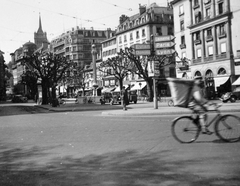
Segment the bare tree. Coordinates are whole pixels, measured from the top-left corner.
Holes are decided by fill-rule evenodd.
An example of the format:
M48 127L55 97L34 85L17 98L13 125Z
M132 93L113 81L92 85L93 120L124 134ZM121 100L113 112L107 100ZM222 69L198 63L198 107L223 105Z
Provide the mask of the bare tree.
M72 62L64 57L62 56L55 55L52 53L48 53L38 52L31 55L24 56L21 60L22 64L28 67L27 69L31 71L34 71L37 77L41 82L42 90L42 104L48 104L48 91L51 86L52 89L52 99L56 100L56 87L58 82L60 82L63 76L68 69L72 66Z
M107 60L103 62L98 66L98 70L104 74L106 76L111 76L111 75L115 77L118 81L120 86L120 90L121 90L123 86L123 82L124 78L128 76L130 69L134 68L134 64L124 56L120 55L117 56L112 58L108 58Z
M124 58L128 58L130 62L134 64L135 68L132 68L131 71L138 75L138 76L146 81L147 85L148 94L149 98L149 101L153 101L154 92L153 91L153 77L150 77L149 74L149 61L156 62L158 63L157 67L159 70L164 67L168 65L176 63L175 62L175 57L176 53L174 53L171 55L166 55L158 56L154 55L146 56L136 56L133 52L133 48L129 47L131 48L126 48L125 50L121 50L119 55L123 57Z

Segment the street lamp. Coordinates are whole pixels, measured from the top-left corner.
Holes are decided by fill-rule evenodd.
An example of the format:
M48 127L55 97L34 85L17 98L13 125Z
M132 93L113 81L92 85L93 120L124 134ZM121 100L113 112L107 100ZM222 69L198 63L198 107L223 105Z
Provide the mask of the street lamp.
M96 96L96 89L98 86L96 79L96 58L97 52L95 44L93 44L92 47L92 53L91 51L92 55L93 67L93 86L94 94L92 95Z

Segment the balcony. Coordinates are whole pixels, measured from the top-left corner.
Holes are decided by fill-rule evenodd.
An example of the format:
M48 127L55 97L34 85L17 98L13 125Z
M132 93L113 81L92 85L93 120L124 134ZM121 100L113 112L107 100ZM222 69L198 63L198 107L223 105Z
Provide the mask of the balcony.
M207 35L206 40L207 42L212 41L213 41L213 36L211 35Z
M204 61L207 62L213 61L213 56L207 56L209 57L204 57Z
M186 44L185 43L181 43L183 44L180 44L180 49L182 49L186 48Z
M220 33L218 37L219 39L224 38L227 36L226 32L221 32L223 33Z
M177 63L176 67L177 65L177 69L178 67L181 71L185 70L188 70L189 69L189 65L188 62L185 61Z
M196 39L195 41L194 39L194 44L197 45L201 44L201 40L200 39Z
M227 54L225 53L221 53L223 54L216 55L216 59L226 59L227 58Z

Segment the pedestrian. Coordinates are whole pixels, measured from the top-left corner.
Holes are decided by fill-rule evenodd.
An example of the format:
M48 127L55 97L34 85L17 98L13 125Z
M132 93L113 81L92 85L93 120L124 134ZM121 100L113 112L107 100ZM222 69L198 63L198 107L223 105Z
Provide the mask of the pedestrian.
M125 86L123 86L121 93L122 103L124 112L125 111L127 110L126 105L130 104L129 103L127 89L126 91Z

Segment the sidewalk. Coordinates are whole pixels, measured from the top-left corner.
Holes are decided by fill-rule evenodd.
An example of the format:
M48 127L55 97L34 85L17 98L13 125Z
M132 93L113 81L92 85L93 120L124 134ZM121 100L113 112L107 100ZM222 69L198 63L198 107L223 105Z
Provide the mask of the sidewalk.
M88 104L70 104L62 105L59 107L53 107L50 105L35 105L35 106L50 110L51 111L57 112L84 111L102 111L102 115L108 116L113 115L170 115L191 113L192 112L188 109L177 107L169 107L166 102L164 102L158 103L158 107L156 110L154 107L154 103L152 102L139 102L136 104L131 104L127 106L128 110L126 111L123 110L121 105L113 105L105 104L107 105L93 104L94 103ZM235 103L225 103L220 107L220 111L225 112L240 112L240 103L239 101Z

